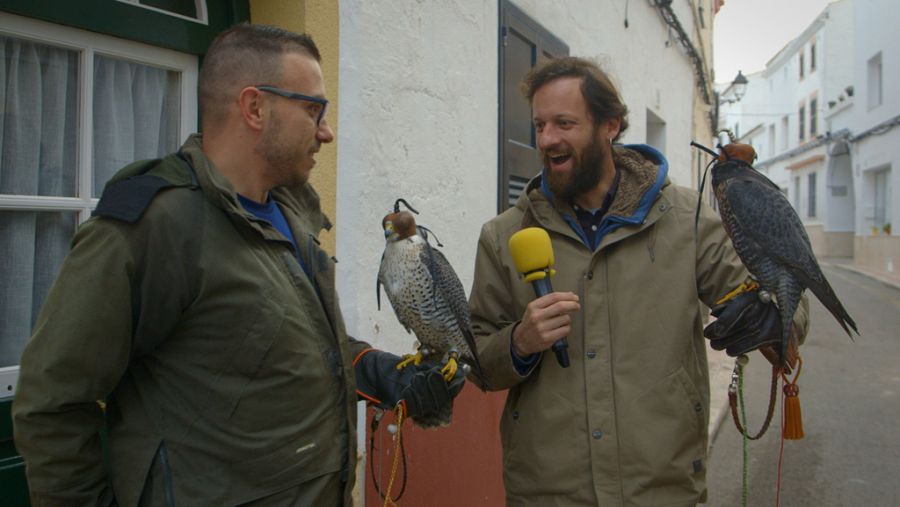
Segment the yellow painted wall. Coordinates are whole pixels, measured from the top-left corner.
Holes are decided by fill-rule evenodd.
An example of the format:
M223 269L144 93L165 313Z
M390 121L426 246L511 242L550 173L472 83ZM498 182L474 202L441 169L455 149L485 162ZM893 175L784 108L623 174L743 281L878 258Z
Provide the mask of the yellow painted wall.
M337 105L339 57L339 2L332 0L250 0L251 22L256 23L268 24L296 32L309 34L314 40L322 56L321 62L329 104L326 119L330 126L337 132L338 104ZM335 222L336 212L336 185L337 151L335 143L323 146L317 157L317 163L312 173L310 182L320 195L324 212ZM323 248L333 255L335 251L335 234L333 229L329 232L323 232L320 238Z

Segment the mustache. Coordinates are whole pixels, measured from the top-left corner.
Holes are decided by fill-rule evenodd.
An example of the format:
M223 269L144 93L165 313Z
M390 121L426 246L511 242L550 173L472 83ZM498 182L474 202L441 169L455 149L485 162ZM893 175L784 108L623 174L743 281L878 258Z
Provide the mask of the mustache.
M598 184L602 177L602 162L606 154L607 144L594 142L581 153L569 153L573 160L573 167L571 172L562 174L550 172L548 176L548 183L553 194L566 201L570 201L587 192ZM549 167L549 157L545 152L544 157L545 167ZM549 150L550 153L558 153Z

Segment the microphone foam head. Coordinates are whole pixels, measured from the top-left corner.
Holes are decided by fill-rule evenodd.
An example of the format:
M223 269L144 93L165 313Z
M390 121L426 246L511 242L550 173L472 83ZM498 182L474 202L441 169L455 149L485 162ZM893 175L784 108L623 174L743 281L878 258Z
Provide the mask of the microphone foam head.
M552 274L554 259L550 238L546 230L536 227L530 227L521 230L512 235L509 240L510 252L517 270L526 275L526 281L530 281L529 276L536 273L540 273L536 278L543 278L549 270Z

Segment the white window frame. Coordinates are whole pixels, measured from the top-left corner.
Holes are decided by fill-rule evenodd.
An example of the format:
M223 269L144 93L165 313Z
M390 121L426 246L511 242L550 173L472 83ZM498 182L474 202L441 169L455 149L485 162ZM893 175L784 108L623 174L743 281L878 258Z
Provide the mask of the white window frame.
M0 194L0 211L53 211L76 212L78 225L89 218L100 198L93 197L92 121L93 101L93 63L95 54L132 61L180 73L180 94L181 100L178 139L183 140L191 133L197 131L198 106L197 102L198 60L197 56L33 19L0 12L0 31L2 35L72 50L79 53L78 81L79 85L78 114L79 129L77 140L76 196L71 197ZM0 367L0 396L14 394L19 366Z
M139 0L117 0L117 1L138 7L157 12L181 19L205 25L208 25L208 12L206 2L205 0L194 0L194 4L197 12L197 17L193 18L145 4L141 4Z

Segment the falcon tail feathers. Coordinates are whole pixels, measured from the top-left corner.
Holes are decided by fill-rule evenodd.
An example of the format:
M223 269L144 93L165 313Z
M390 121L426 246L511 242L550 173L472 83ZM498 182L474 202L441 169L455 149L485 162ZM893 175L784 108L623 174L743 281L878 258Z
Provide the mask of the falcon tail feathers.
M474 337L470 330L463 330L466 341L469 345L471 354L467 354L462 357L463 361L471 366L471 375L477 380L477 384L482 391L485 392L492 389L492 386L484 372L480 364L477 354Z
M860 334L857 328L855 321L851 318L823 274L821 282L812 279L800 270L792 270L802 282L805 286L809 288L817 298L835 318L841 326L847 333L851 340L855 340L854 339L851 329L858 335Z

